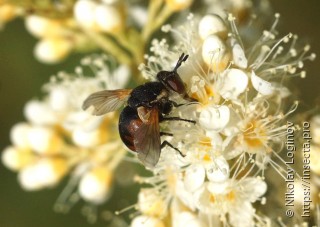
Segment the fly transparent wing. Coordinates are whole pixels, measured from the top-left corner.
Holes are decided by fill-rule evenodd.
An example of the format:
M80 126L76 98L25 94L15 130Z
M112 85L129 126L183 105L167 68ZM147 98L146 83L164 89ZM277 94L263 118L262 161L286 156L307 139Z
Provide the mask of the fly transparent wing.
M86 110L88 108L93 105L94 109L94 110L92 114L95 115L99 116L116 110L123 106L128 99L130 94L132 90L128 89L119 89L115 90L105 90L97 92L92 94L83 102L82 109Z
M152 168L157 164L160 157L161 147L160 133L159 124L159 113L157 108L153 108L146 111L149 113L144 116L148 116L148 119L143 119L143 123L137 131L134 136L134 143L136 150L138 153L138 157L141 162L147 167Z

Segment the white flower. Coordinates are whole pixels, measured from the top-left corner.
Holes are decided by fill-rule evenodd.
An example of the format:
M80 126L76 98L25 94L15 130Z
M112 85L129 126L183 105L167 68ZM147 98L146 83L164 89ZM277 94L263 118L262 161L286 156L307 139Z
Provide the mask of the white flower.
M212 182L204 184L202 188L197 191L195 195L196 203L197 208L202 212L210 214L217 214L223 217L228 214L230 222L233 226L239 226L240 222L242 226L254 226L254 220L253 222L255 212L251 204L260 198L266 191L267 187L265 182L260 179L256 178L247 178L238 181L230 180L226 182L222 183L212 183Z
M229 99L234 100L238 99L238 96L244 92L248 85L248 77L246 73L239 69L228 69L222 73L220 77L218 77L217 84L217 89L222 97L227 100Z
M206 130L212 130L218 132L225 128L228 123L229 123L230 115L230 111L228 107L224 105L220 106L209 106L201 111L199 118L199 122L202 127Z
M109 198L112 186L113 172L109 169L101 166L92 169L84 174L81 178L79 185L79 192L81 197L85 200L96 204L100 204L104 202Z
M199 163L198 161L194 164L192 164L186 168L183 179L185 191L186 190L190 192L193 192L200 188L205 182L206 178L210 181L215 182L223 182L229 178L229 165L225 159L221 156L219 157L213 157L212 160L205 162Z

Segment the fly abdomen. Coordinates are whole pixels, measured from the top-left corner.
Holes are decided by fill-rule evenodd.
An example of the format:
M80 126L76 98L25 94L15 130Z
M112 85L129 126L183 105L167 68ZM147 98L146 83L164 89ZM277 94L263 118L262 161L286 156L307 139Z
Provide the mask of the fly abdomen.
M136 132L140 127L142 124L142 122L137 113L136 109L131 108L130 106L126 106L123 110L120 115L119 122L119 131L120 137L125 145L131 150L136 152L136 149L134 145L134 136Z

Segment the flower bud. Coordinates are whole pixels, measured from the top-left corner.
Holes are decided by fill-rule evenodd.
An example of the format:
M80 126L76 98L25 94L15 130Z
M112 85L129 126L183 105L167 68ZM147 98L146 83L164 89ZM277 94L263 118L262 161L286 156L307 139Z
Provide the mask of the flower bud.
M90 29L97 30L98 28L95 19L95 11L98 5L95 1L87 0L80 0L76 2L74 8L74 15L77 22L81 25L85 27Z
M52 129L47 127L40 126L36 126L29 130L28 138L30 145L31 149L40 154L55 154L61 152L61 147L62 149L63 142L59 135Z
M243 71L238 69L230 69L226 71L225 71L221 77L219 82L218 83L219 91L221 95L224 99L229 99L233 100L237 99L239 95L245 91L248 85L248 78L247 74Z
M73 45L71 41L69 39L61 37L52 37L50 38L46 38L38 42L35 47L34 52L35 57L40 61L44 63L50 63L48 64L56 63L63 60L72 51Z
M230 54L227 52L226 47L224 43L218 36L214 35L209 35L204 41L202 47L202 56L204 61L213 72L217 72L217 73L221 72L226 69L230 61Z
M95 20L100 30L105 32L114 33L122 29L123 24L123 20L121 15L118 9L112 6L106 5L100 5L96 7L95 14Z
M185 9L189 7L193 2L193 0L166 0L166 2L170 9L174 11L180 11Z
M36 100L30 100L32 101L28 101L24 108L24 114L27 119L32 123L38 125L52 125L56 123L58 119L56 115L50 107L44 102L43 102Z
M17 11L18 11L16 7L12 5L8 4L4 4L0 5L0 25L3 25L1 24L7 22L11 20L17 15Z
M226 38L227 34L227 28L224 22L220 16L214 14L212 15L207 15L203 17L199 23L198 30L200 36L203 40L207 38L210 35L216 35L222 38Z
M23 149L11 146L6 148L5 149L2 153L2 163L8 168L13 171L17 171L23 168L29 164L34 160L34 156L32 155L31 151L27 149Z
M109 198L110 192L112 185L113 174L111 170L107 168L103 167L97 167L92 169L88 172L83 175L80 181L79 188L79 192L81 196L84 200L98 204L102 203Z
M64 31L62 23L56 20L51 19L43 17L36 15L31 15L26 17L25 22L26 29L33 35L36 37L40 38L56 36L62 35Z
M18 176L18 180L21 186L24 190L32 191L41 189L43 186L42 181L41 183L38 177L38 170L35 165L31 165L24 168L20 171Z
M67 163L64 159L59 158L55 158L51 159L49 158L39 159L39 161L33 165L30 165L24 168L19 172L18 179L22 187L26 190L38 190L43 188L52 186L58 183L61 179L67 172L68 168Z
M106 129L98 128L99 129L88 130L77 128L72 133L72 137L73 141L76 145L81 147L86 148L94 147L103 143L107 141L108 137L108 133Z
M67 89L61 87L57 87L52 90L51 91L49 95L49 102L50 106L54 111L61 112L67 111L70 107L69 96Z
M15 125L14 125L11 130L10 133L10 138L12 143L19 148L25 149L30 147L30 145L27 136L28 138L28 134L31 128L29 124L25 123L19 123Z
M58 183L64 177L68 170L68 166L67 161L61 158L44 158L39 161L36 165L36 167L38 171L38 178L42 185L47 186L45 187L52 186L53 186Z

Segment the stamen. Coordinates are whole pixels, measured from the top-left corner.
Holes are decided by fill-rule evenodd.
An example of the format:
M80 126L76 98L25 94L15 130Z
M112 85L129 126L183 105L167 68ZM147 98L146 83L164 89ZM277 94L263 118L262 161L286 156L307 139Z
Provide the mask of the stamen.
M114 215L120 215L126 212L127 211L134 209L138 209L138 204L134 204L132 205L131 205L118 211L113 212L116 214Z

